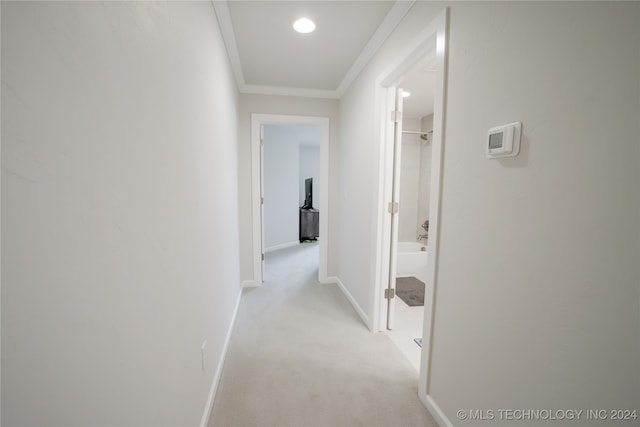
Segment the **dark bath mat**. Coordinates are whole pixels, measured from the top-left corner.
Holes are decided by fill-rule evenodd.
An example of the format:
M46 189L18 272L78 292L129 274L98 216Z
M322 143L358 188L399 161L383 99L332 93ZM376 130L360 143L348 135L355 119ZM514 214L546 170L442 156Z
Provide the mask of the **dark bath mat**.
M404 277L400 278L396 278L396 295L400 298L409 306L423 306L424 304L425 284L421 281L414 277Z

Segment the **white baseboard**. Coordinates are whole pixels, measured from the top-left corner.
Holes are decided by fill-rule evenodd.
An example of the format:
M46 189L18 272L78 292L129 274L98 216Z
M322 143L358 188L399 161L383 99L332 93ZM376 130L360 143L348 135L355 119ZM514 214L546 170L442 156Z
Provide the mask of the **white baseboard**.
M357 302L339 278L335 276L326 277L329 283L336 283L352 306L356 312L361 318L367 327L370 328L370 322L369 318L364 311Z
M241 286L243 287L241 288L246 288L259 287L260 285L258 281L251 279L253 280L243 280Z
M454 427L454 426L430 395L422 396L424 395L419 394L420 399L440 427Z
M206 427L208 424L216 394L219 384L231 337L241 300L242 292L240 291L238 295L235 307L227 334L225 340L221 357L215 372L212 384L204 411L201 421L200 427Z
M273 246L269 247L270 248L265 248L264 252L267 253L282 249L283 249L299 245L301 243L298 241L292 241L294 242L290 242Z

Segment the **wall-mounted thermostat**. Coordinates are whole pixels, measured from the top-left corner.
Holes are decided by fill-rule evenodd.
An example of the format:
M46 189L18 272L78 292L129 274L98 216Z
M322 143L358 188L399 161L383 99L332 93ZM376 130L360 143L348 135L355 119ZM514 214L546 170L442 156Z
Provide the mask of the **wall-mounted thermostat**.
M508 124L491 128L490 128L487 135L486 146L486 158L500 158L517 156L520 148L521 130L522 125L521 121Z

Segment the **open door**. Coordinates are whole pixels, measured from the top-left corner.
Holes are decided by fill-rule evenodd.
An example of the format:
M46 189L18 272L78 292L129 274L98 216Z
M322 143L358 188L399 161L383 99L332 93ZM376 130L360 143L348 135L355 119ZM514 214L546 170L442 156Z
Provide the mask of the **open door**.
M265 240L264 213L264 124L260 124L260 196L260 222L261 226L260 247L261 251L260 274L260 284L264 283L265 257L265 249L264 244Z
M394 327L395 309L395 298L397 263L398 229L400 186L401 157L402 141L402 134L403 90L400 88L390 88L388 94L394 101L394 110L390 113L394 131L393 138L393 163L391 201L388 206L388 210L391 215L391 225L390 248L389 260L390 260L388 281L385 296L388 302L387 313L387 329L391 331Z

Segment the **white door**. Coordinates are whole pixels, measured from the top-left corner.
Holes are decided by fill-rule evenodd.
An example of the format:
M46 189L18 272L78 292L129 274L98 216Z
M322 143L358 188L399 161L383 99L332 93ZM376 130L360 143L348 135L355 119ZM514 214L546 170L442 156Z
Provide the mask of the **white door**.
M260 284L264 282L265 260L265 251L264 244L265 240L264 219L264 125L261 124L260 127L260 224L261 234L260 238L261 244L260 246L261 250L261 263Z
M390 257L389 274L386 295L388 303L387 314L387 329L391 330L394 328L396 279L397 263L398 229L400 186L402 135L403 90L400 88L390 88L388 94L390 97L394 98L394 109L391 113L391 119L393 123L393 163L391 200L388 207L391 217Z

